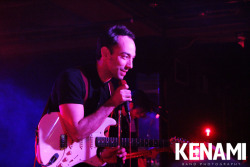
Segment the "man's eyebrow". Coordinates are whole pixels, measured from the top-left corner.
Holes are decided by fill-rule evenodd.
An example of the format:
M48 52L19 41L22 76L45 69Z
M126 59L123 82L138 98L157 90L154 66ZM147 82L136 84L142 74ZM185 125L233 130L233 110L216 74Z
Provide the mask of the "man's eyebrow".
M121 52L121 54L125 54L130 55L129 53L125 52Z
M125 54L131 57L135 58L136 56L137 55L133 56L130 54L126 52L121 52L121 54Z

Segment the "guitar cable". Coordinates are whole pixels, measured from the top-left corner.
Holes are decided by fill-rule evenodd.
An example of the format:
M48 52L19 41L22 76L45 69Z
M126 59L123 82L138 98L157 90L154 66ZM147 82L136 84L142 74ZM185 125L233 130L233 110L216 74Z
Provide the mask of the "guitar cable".
M36 156L35 155L34 163L33 167L35 167L37 159L36 160Z
M35 145L35 154L37 153L37 139L38 141L37 133L38 133L36 128L36 131L35 142L36 140ZM37 159L36 154L34 160L34 166L32 167L35 167Z

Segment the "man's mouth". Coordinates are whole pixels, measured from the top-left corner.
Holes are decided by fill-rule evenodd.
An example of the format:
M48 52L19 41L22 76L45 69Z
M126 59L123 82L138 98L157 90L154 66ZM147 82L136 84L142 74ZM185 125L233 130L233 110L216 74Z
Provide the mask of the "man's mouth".
M125 76L127 72L128 71L121 70L122 75L124 75Z

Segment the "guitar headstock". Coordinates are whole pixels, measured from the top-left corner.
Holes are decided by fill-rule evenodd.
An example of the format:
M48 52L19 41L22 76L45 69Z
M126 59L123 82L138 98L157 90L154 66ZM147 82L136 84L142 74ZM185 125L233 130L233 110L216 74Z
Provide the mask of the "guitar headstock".
M179 144L188 143L190 142L188 141L187 140L182 138L173 137L169 140L170 142L170 148L175 154L175 143L181 143Z
M175 136L176 137L172 137L170 140L170 145L172 145L176 143L181 143L181 144L185 143L189 143L189 141L185 139L181 138L179 138Z

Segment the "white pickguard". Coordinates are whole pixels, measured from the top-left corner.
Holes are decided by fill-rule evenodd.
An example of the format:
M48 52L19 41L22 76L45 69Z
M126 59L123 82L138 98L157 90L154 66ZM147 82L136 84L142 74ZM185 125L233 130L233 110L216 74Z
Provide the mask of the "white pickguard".
M59 116L59 113L55 112L43 116L39 123L38 127L39 143L36 144L36 156L39 163L44 165L48 164L48 163L53 155L58 154L59 156L54 163L51 164L50 167L66 167L75 165L79 163L84 162L94 166L98 166L98 160L96 156L96 152L97 148L95 145L95 137L104 137L104 129L108 126L117 124L115 120L111 118L106 118L102 125L93 133L88 137L78 142L74 141L67 135L68 140L67 141L67 148L60 150L60 136L67 133L65 129L64 129L62 121Z

